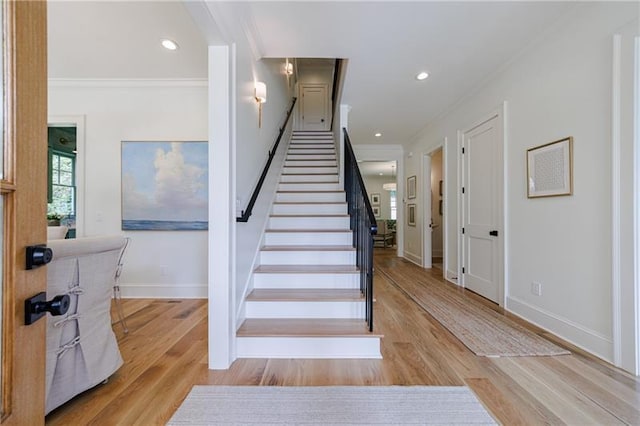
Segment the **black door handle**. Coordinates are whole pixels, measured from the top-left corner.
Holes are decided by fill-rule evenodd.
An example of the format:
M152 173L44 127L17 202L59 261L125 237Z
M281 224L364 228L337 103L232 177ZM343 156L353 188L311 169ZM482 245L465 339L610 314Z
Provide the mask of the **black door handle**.
M41 292L30 298L25 300L25 325L29 325L33 323L43 316L44 316L46 312L50 312L52 316L57 316L66 314L70 305L70 296L65 294L56 296L50 301L46 301L46 292Z
M53 257L53 253L51 249L46 247L46 245L42 244L41 245L27 246L26 249L26 269L29 270L39 266L45 265L51 261Z
M498 230L493 230L489 232L489 235L492 236L498 236Z

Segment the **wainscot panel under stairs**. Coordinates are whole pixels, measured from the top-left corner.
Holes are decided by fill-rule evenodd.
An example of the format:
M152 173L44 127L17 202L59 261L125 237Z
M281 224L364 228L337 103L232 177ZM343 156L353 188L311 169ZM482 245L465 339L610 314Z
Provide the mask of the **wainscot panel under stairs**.
M380 336L369 332L364 318L365 302L360 290L359 271L356 265L355 252L344 190L340 187L334 142L331 132L294 132L288 150L276 197L264 236L259 265L253 273L253 289L245 300L246 319L237 331L237 354L242 358L380 358Z

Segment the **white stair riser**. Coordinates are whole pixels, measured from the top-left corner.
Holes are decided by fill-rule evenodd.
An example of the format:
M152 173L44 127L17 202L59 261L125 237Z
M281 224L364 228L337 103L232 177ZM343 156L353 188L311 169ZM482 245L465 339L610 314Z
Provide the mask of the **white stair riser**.
M346 192L318 192L314 193L304 192L278 192L276 195L276 201L279 202L346 202Z
M282 173L287 174L301 174L310 175L321 174L319 175L328 174L333 174L338 175L338 168L334 166L334 167L327 166L329 167L284 167Z
M283 214L294 215L298 214L309 215L324 215L329 214L334 215L347 214L347 203L319 204L282 204L274 203L272 211L273 214Z
M313 301L246 301L246 318L267 318L271 319L278 318L311 318L315 319L326 318L363 318L365 314L365 305L363 301L333 301L329 302Z
M253 278L254 288L261 289L280 289L284 288L289 289L355 289L360 288L360 277L359 273L313 273L306 274L300 273L254 273Z
M362 358L375 359L381 359L380 346L380 337L248 337L237 337L237 354L239 358L282 358L333 359L337 358L352 359Z
M305 142L292 143L289 145L289 149L293 148L296 149L300 148L303 149L317 149L332 148L335 150L334 144L332 142L322 143L313 143L305 141Z
M265 232L265 245L349 245L353 245L353 237L351 232Z
M355 251L263 251L260 252L260 261L262 265L351 265L355 265Z
M287 153L289 155L298 154L302 154L306 155L310 154L329 155L335 155L335 149L331 148L330 149L324 148L318 148L296 147L290 147Z
M337 191L341 189L339 183L312 182L293 183L289 182L290 183L279 183L278 190L282 191Z
M301 167L299 166L305 167L309 166L310 167L336 167L337 164L336 160L319 160L315 161L297 160L285 160L285 167Z
M333 182L337 183L339 179L338 174L281 174L281 182Z
M298 229L304 230L313 229L347 230L350 229L350 218L341 216L336 217L330 216L318 216L304 217L286 216L284 217L270 217L269 222L269 229L275 230L280 229L289 229L293 230Z
M290 161L291 160L336 160L336 154L287 154L286 160Z

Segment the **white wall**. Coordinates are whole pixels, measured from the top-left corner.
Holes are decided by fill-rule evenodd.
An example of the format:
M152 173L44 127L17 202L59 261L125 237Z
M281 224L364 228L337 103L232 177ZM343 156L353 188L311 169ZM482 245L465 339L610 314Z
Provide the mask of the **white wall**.
M164 81L51 81L49 91L49 115L85 115L86 151L77 153L85 164L84 225L86 236L121 233L121 141L162 141L207 140L207 87L204 81L187 81L170 80ZM124 234L131 237L131 244L128 250L121 279L123 297L207 297L207 231L128 231Z
M572 14L563 18L483 87L458 104L454 109L429 126L410 149L416 152L428 152L447 136L447 198L457 200L459 188L458 171L457 133L498 108L505 100L508 105L505 152L506 164L506 200L507 308L607 360L612 360L611 229L611 74L612 36L617 28L637 17L637 3L590 3L577 8ZM528 148L566 137L574 137L574 192L572 196L527 200L525 152ZM447 231L450 235L447 255L454 271L458 254L457 208L453 200L449 205ZM406 176L420 173L418 154L406 161ZM532 280L542 284L542 296L534 296L530 290ZM415 234L407 233L405 250L411 246Z

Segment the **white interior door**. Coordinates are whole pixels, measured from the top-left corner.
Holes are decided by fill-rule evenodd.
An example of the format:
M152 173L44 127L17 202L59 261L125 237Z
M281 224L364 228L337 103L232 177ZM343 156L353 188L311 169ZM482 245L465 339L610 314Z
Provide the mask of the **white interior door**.
M303 130L309 131L328 130L328 112L327 85L302 85L301 120Z
M503 236L500 227L500 213L502 206L502 188L501 184L502 168L502 134L499 117L495 115L490 119L475 127L463 134L463 228L463 261L462 268L463 286L495 302L502 304L502 261L500 251L500 240Z
M423 192L422 196L424 209L423 218L423 268L432 268L432 217L431 194L431 155L425 154L423 157L423 180L422 184Z

